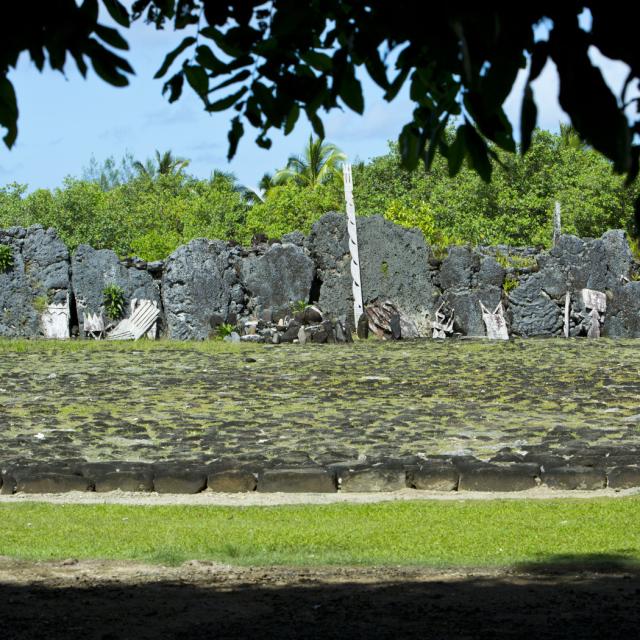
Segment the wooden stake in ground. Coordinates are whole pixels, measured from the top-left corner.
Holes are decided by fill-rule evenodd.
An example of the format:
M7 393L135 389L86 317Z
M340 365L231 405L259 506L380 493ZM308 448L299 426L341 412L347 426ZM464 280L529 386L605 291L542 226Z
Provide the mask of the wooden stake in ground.
M351 165L345 162L343 169L344 186L347 217L347 226L349 238L349 247L351 258L351 264L352 288L354 304L354 318L355 326L357 326L359 319L364 312L360 270L356 220L355 213L355 206L353 198L353 187Z
M561 206L558 200L555 204L553 223L553 246L556 246L561 234Z

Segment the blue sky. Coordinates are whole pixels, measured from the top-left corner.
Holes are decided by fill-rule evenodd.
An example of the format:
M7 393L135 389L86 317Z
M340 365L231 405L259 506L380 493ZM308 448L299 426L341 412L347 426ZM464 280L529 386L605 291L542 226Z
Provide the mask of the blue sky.
M114 88L99 80L91 70L85 81L69 63L65 75L52 71L38 72L25 54L10 76L17 91L20 112L18 141L13 149L0 148L0 185L15 182L29 184L29 189L58 187L66 175L79 176L93 154L99 162L112 155L118 158L128 151L141 161L153 155L155 150L171 150L176 155L191 159L190 172L206 179L214 169L232 170L243 184L254 187L264 173L284 166L289 155L300 152L312 130L301 117L295 131L286 137L274 132L272 149L264 150L255 146L250 130L242 140L236 157L230 164L226 161L228 124L231 112L209 115L204 112L198 99L188 87L178 102L170 105L161 94L162 81L152 79L165 55L182 38L169 30L159 31L137 22L125 35L131 50L126 54L136 72L127 88ZM371 82L364 81L366 109L363 117L346 110L325 115L326 138L341 148L351 160L365 159L386 153L388 140L396 138L402 126L411 118L411 104L406 93L401 93L390 105L382 99L381 91ZM553 131L567 118L558 105L555 68L550 62L534 85L539 111L539 126ZM626 65L604 58L595 50L592 58L602 69L611 87L619 91L626 74ZM505 105L512 124L517 128L521 96L526 73L522 71Z

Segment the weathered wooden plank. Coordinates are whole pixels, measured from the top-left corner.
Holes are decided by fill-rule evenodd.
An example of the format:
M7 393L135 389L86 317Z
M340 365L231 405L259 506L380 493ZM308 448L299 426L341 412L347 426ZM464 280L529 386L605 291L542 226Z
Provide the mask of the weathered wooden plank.
M359 256L355 207L353 196L353 186L351 165L348 163L343 164L343 173L347 220L347 227L349 239L349 247L351 258L351 265L352 287L354 310L354 321L357 326L360 317L364 312L362 289L361 283L360 260Z
M508 340L509 338L508 331L505 320L503 307L501 301L492 312L488 310L480 300L482 316L486 329L487 337L490 339L495 339Z
M70 339L70 312L69 295L67 294L65 302L60 304L50 304L43 313L41 319L43 333L46 338L57 339Z
M601 292L589 289L582 289L581 293L583 302L587 309L594 309L603 314L606 310L606 294Z

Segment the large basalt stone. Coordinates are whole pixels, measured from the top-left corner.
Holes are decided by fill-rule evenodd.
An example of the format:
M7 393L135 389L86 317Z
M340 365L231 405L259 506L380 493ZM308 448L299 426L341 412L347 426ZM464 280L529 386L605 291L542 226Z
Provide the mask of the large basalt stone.
M244 286L252 298L250 306L256 316L270 310L274 322L291 313L292 305L301 300L308 303L315 270L314 263L301 247L294 244L272 244L262 256L251 256L244 259L241 264L241 276Z
M509 295L509 304L511 312L511 330L517 335L527 337L559 335L563 325L563 318L560 303L553 300L545 290L545 274L535 273L526 277Z
M640 338L640 280L626 283L621 283L611 288L603 330L603 335L614 338L628 337L633 338Z
M339 470L340 486L342 492L387 492L400 490L407 487L406 476L406 471L401 468L381 466L371 467L348 469Z
M162 296L168 334L168 338L185 340L190 339L202 340L208 338L212 330L211 319L215 316L221 316L225 322L228 317L230 304L232 300L232 289L239 281L232 263L229 250L225 243L215 240L195 239L173 252L166 261L162 282Z
M481 491L500 492L521 491L531 489L537 486L537 479L540 474L540 466L533 464L517 463L512 465L503 466L493 465L480 465L464 469L461 473L458 487L460 491Z
M429 263L430 251L420 230L403 228L378 216L357 218L361 281L364 304L377 300L393 302L401 313L414 321L422 335L428 335L429 328L426 316L434 312L439 293L433 282L433 270ZM324 311L336 316L345 316L353 323L353 303L346 215L330 212L314 224L306 244L317 266L317 277L321 283L318 303Z
M15 491L18 493L61 493L73 491L87 491L92 490L93 486L90 480L84 477L77 475L51 472L26 470L15 475Z
M578 466L570 466L572 467L557 468L542 472L542 480L543 484L552 489L570 490L597 490L605 487L607 480L605 473L602 469Z
M586 288L608 293L609 307L605 315L604 335L622 337L631 335L640 327L633 315L625 312L626 308L634 308L634 298L626 295L633 292L633 288L626 290L621 285L623 278L628 278L633 259L624 231L611 229L598 239L582 239L569 235L562 235L555 246L546 254L541 254L538 258L539 271L521 279L521 284L511 292L509 298L512 315L512 329L515 334L523 336L559 335L562 329L564 297L567 291L571 293L572 311L583 312L579 292Z
M407 470L406 477L406 482L408 486L419 490L442 491L453 491L457 489L459 478L459 472L453 465L437 464L423 465Z
M16 227L0 231L0 244L8 245L12 249L13 265L7 271L0 273L0 336L9 337L37 337L43 335L42 314L48 304L64 304L70 293L69 262L69 254L66 247L53 229L45 230L42 226L36 225L27 229Z
M447 257L443 260L440 270L439 279L443 292L443 299L448 308L454 310L454 329L464 335L474 337L484 337L486 333L480 302L492 311L500 303L502 296L502 287L505 276L505 269L492 257L484 257L469 247L465 246L453 246L449 248Z
M110 285L116 285L123 290L125 303L123 317L128 317L130 310L130 303L132 299L148 299L160 304L160 294L158 284L147 271L122 265L117 255L113 251L106 249L97 250L88 245L80 245L74 253L71 263L73 289L75 296L80 328L83 331L83 319L84 313L101 314L107 318L104 303L104 288Z
M301 468L297 469L269 469L260 474L258 481L258 492L302 492L325 493L333 493L337 491L336 479L334 473L322 468Z
M476 288L464 289L449 289L442 294L447 306L455 311L454 322L454 329L467 336L474 337L485 337L486 329L482 317L481 302L492 311L501 302L502 289L491 285Z
M208 475L207 486L210 491L217 492L231 493L244 492L251 492L255 490L257 485L257 481L255 475L249 471L238 469L229 469L225 470L218 470L214 471Z

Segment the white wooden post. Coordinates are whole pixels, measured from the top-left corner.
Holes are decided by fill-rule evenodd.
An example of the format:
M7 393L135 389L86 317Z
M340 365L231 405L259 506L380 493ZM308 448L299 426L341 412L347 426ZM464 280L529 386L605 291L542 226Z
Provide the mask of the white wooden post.
M347 219L347 225L349 240L349 247L351 258L351 264L352 288L354 304L354 318L356 327L359 319L363 313L363 301L360 270L355 207L353 196L353 187L351 166L348 162L343 165L343 172Z
M555 204L553 223L553 246L556 246L561 234L561 206L558 200Z

